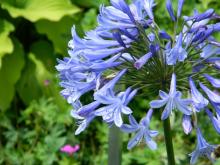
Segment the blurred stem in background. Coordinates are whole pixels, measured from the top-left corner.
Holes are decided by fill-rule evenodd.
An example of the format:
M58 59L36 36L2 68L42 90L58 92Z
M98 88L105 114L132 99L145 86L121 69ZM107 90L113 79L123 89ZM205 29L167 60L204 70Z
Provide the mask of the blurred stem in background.
M109 128L109 141L108 158L108 165L121 165L122 155L122 134L119 128L114 125Z
M170 118L167 118L167 119L163 121L164 133L165 141L166 145L167 157L168 161L168 165L175 165L175 160L173 147L172 136L172 131L170 125Z

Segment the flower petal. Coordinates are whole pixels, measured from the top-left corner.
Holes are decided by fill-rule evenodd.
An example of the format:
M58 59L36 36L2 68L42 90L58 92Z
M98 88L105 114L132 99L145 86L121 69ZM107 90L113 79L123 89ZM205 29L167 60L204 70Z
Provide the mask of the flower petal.
M120 109L118 108L117 108L114 113L114 122L117 127L121 127L123 123Z
M129 115L129 120L130 124L134 126L138 126L138 124L134 117L132 116L134 115Z
M183 115L182 122L182 126L185 133L188 134L192 131L192 128L191 119L189 115Z
M165 108L162 113L161 118L161 120L164 120L168 118L171 113L171 111L172 111L174 106L173 101L174 100L169 100L167 103L166 107Z
M201 83L200 82L200 86L207 95L211 101L213 101L215 103L220 103L220 96L217 94L213 92L204 85Z
M220 79L217 79L213 77L208 75L209 74L204 74L205 78L211 83L213 87L218 88L220 88Z
M123 132L130 133L136 132L138 129L138 127L134 127L130 125L126 124L123 124L120 128Z
M151 109L152 108L160 108L164 106L167 102L168 99L164 99L162 100L155 100L150 102Z
M166 7L169 14L171 18L175 23L176 19L176 18L174 14L173 7L171 1L172 0L167 0L166 3Z
M130 150L131 149L140 142L144 134L142 131L139 131L128 143L127 148Z
M147 136L145 136L145 141L148 146L151 150L156 150L157 149L157 145L155 141L153 141L151 137Z

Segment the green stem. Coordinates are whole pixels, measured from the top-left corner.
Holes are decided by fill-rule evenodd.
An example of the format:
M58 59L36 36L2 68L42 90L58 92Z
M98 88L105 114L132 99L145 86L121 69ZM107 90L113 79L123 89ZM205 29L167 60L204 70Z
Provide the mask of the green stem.
M108 158L108 165L121 165L122 148L122 134L119 128L114 125L109 129L109 141Z
M173 149L172 134L171 128L170 125L170 120L168 117L167 119L163 121L164 133L166 146L167 154L168 161L168 165L175 165L174 151Z

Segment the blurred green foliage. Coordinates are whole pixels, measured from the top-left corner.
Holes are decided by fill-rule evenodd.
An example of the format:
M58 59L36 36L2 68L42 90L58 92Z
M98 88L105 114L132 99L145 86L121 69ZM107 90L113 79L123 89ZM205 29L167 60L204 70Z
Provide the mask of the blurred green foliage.
M41 164L46 165L54 164L69 165L88 165L107 164L108 136L108 130L106 125L97 120L93 122L89 128L82 134L77 137L74 136L73 132L76 127L75 121L72 120L69 114L71 108L59 94L60 89L58 85L59 82L55 68L57 58L62 58L67 55L67 44L71 37L71 26L75 25L80 35L96 26L96 17L98 10L100 4L109 4L108 0L9 0L0 0L0 164L13 165L19 165L23 164L32 165L37 165ZM123 139L123 165L141 165L145 164L152 165L166 164L166 157L165 146L163 142L162 126L159 120L154 119L152 123L152 128L158 128L161 133L157 138L159 146L157 151L151 151L143 144L129 152L126 147L130 135L124 134ZM173 116L173 120L172 124L174 131L174 141L177 164L188 164L189 160L187 153L191 152L195 146L195 134L186 137L182 132L181 123L181 116ZM211 7L217 9L216 11L219 15L220 4L219 0L186 0L183 13L188 14L192 13L192 9L197 8L200 12ZM157 21L160 25L170 33L173 31L171 22L165 8L165 0L156 0L157 4L155 10ZM131 105L135 112L137 118L141 118L145 113L149 101L144 98L137 98ZM211 126L210 128L208 117L204 117L199 120L203 120L205 133L207 138L214 143L219 143L219 138ZM66 144L80 144L81 150L72 156L64 154L59 151L60 147ZM205 159L198 163L201 165L209 165ZM177 4L177 0L173 0L175 7ZM85 102L89 99L87 95L84 100Z

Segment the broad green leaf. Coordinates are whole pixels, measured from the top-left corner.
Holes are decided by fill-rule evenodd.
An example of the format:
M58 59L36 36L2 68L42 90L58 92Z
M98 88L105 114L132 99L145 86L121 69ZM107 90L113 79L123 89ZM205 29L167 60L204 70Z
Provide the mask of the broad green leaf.
M12 52L13 50L13 45L12 41L9 36L10 32L12 32L14 30L14 26L9 22L5 20L1 19L0 20L0 69L1 67L1 60L4 55L8 53L8 54Z
M29 55L31 61L35 64L36 68L34 73L38 82L38 83L41 87L43 94L47 97L53 97L60 109L65 109L66 107L66 103L59 93L60 89L59 87L58 89L58 82L53 80L55 79L55 75L51 74L51 72L49 72L45 64L40 59L36 58L42 55L41 54L42 52L38 49L33 49L33 46Z
M46 34L49 39L53 42L54 46L56 52L61 54L63 55L67 55L67 46L69 41L71 37L71 28L76 21L74 18L66 16L67 17L62 18L59 22L54 22L45 20L41 20L39 21L35 24L38 32L44 34Z
M36 58L42 62L43 62L44 65L48 71L53 71L51 72L55 71L56 59L55 53L53 47L54 46L50 43L46 41L42 40L36 42L31 45L31 52L36 55Z
M97 20L96 22L97 16L97 10L93 8L89 10L85 13L85 14L81 22L81 25L85 33L86 32L90 30L95 28L97 24Z
M36 66L35 74L37 79L38 79L38 82L41 83L39 84L43 86L44 85L44 81L47 80L49 80L51 77L52 76L45 67L43 63L41 63L43 62L39 60L35 57L37 56L31 52L29 55L30 58L32 62L34 62Z
M6 110L5 109L9 108L11 102L13 98L15 90L14 87L15 83L17 82L20 77L22 68L24 67L24 52L22 47L18 41L16 40L14 40L13 44L15 45L14 50L12 54L4 57L2 61L2 67L0 70L0 94L0 109Z
M72 0L73 3L80 6L87 8L89 8L93 7L100 8L98 7L102 4L106 4L105 5L109 3L109 0Z
M24 69L21 77L17 84L16 88L20 97L25 104L28 105L32 100L40 98L42 95L42 90L38 81L36 77L36 65L29 59L28 59L25 66L25 71Z
M74 5L68 0L2 0L2 8L8 10L8 11L13 18L19 17L23 17L32 22L35 22L41 19L45 19L53 21L57 21L61 19L63 16L67 15L71 15L76 13L80 11L80 9Z

